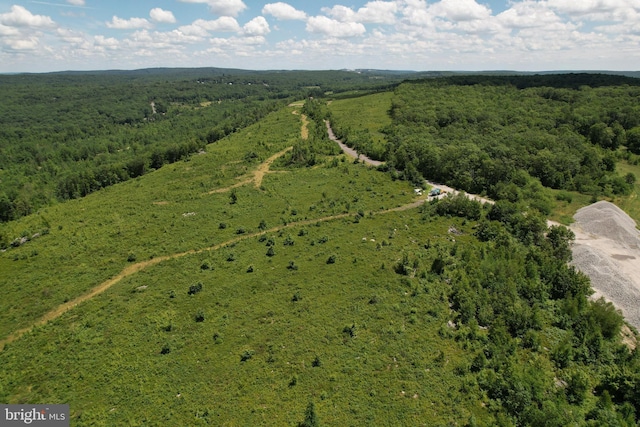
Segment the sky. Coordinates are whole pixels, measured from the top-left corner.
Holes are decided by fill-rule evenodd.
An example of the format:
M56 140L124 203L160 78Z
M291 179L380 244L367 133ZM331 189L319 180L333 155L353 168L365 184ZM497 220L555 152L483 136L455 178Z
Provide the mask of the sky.
M640 70L640 0L342 0L291 0L284 2L244 0L0 0L0 72L40 72L72 70L136 69L152 67L217 67L259 70L276 69L379 69L424 71L437 70L507 70L530 71L557 70Z

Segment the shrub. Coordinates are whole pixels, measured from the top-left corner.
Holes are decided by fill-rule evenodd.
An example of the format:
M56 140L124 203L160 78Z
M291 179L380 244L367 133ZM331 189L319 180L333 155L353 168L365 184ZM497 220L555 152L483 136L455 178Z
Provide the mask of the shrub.
M211 269L211 265L210 261L203 261L203 262L200 267L202 271L203 270L207 270Z
M274 246L269 246L269 247L266 253L267 256L271 257L275 255L275 251L273 247Z
M235 254L231 253L230 253L227 258L228 263L229 262L232 262L236 260Z
M322 366L322 362L319 356L317 354L312 362L312 367L320 367Z
M200 282L190 286L188 291L188 295L194 295L198 293L202 290L203 286L204 285Z
M220 223L219 224L219 229L225 229L227 228L227 224L223 222L222 222Z
M265 220L263 218L260 223L258 227L259 230L263 230L262 231L267 229L267 225Z
M294 302L300 301L302 299L300 293L298 292L296 292L292 297L291 301Z
M291 236L289 234L284 241L283 244L286 246L293 246L294 244L294 242Z
M251 359L255 353L253 350L244 350L240 357L241 362L245 362Z
M130 262L135 262L136 260L136 255L132 253L131 252L128 256L127 261Z
M242 227L241 227L236 230L236 234L245 234L246 232L246 230Z
M336 261L336 255L332 255L327 259L326 263L329 264L334 264Z
M251 265L247 268L246 272L249 273L250 273L254 272L254 268L253 265Z
M171 351L169 344L165 343L161 349L160 354L164 354L163 355L170 353Z
M350 326L346 326L344 327L342 332L346 334L351 338L355 338L356 336L356 327L355 323Z
M205 315L203 311L201 310L199 310L194 317L195 321L199 323L204 321L205 319Z
M290 261L288 267L287 265L287 269L292 270L298 270L298 266L293 262L295 261Z

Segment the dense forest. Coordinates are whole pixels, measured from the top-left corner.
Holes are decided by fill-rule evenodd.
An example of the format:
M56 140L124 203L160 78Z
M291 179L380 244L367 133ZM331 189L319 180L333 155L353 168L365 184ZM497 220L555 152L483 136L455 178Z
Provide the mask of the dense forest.
M628 194L636 178L633 174L620 175L616 171L616 162L620 159L636 162L640 149L640 80L628 77L591 74L565 74L525 76L452 76L446 78L407 82L396 88L390 111L393 123L383 130L389 140L385 150L381 151L366 132L354 132L336 121L338 135L371 156L388 161L387 167L420 186L423 177L467 191L513 202L527 199L545 213L549 214L549 205L535 185L584 193L594 196Z
M55 201L82 197L101 188L139 176L202 150L204 146L253 123L291 100L344 91L366 91L388 87L403 77L395 74L308 71L256 72L222 69L150 69L134 71L79 72L9 75L0 76L3 98L0 110L0 221L8 221L31 213Z

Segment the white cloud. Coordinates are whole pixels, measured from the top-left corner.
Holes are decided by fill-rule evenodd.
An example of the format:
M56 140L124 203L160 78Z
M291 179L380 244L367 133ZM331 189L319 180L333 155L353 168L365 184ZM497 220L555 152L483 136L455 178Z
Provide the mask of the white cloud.
M259 16L246 23L243 27L243 33L248 36L263 36L269 33L270 31L269 25L265 18L261 16Z
M38 38L34 37L30 37L25 39L10 39L7 44L11 50L20 51L29 51L37 49L39 42Z
M373 23L392 25L396 22L396 14L398 10L397 2L381 1L376 0L367 3L361 8L356 11L345 6L340 5L336 5L331 8L322 8L322 11L333 18L341 22L350 22Z
M51 28L56 26L55 22L50 17L42 15L34 15L25 8L18 5L13 5L10 12L2 14L0 14L0 24L12 27L21 27L44 28Z
M16 28L0 24L0 36L5 36L3 37L10 36L14 36L19 35L19 31Z
M247 7L242 0L179 0L180 2L187 3L191 3L206 4L210 7L211 12L220 16L236 16L247 8Z
M178 30L184 34L192 36L204 37L208 37L210 32L240 32L241 28L235 18L227 16L223 16L215 20L207 20L199 19L188 25L179 27Z
M112 21L106 23L106 27L114 29L126 29L151 28L151 23L147 19L143 18L138 18L122 19L116 16L113 16Z
M491 16L491 10L487 7L479 4L474 0L442 0L429 7L429 12L433 13L435 16L444 17L452 21L468 21L486 19Z
M639 7L638 2L631 0L582 0L578 1L574 0L548 0L547 2L548 6L557 10L562 13L565 13L571 15L584 15L597 14L611 12L617 9L629 7Z
M342 22L323 16L317 16L313 17L310 17L307 22L306 29L309 32L322 34L333 37L339 37L337 38L360 36L366 32L366 29L363 24L354 22Z
M71 44L80 44L86 42L86 37L84 33L79 32L64 28L59 28L56 32L59 38L65 42Z
M275 16L274 17L279 20L306 20L307 16L305 12L296 9L292 6L286 3L282 2L275 3L270 3L265 5L262 10L262 14Z
M428 12L426 4L424 0L406 0L406 6L401 10L403 18L402 21L403 25L421 27L422 29L434 27L434 16Z
M511 8L499 14L496 19L507 28L512 28L516 29L521 28L546 27L561 24L562 20L551 10L543 4L532 1L525 1L513 4Z
M75 6L85 6L85 0L67 0L68 3Z
M176 19L172 12L164 10L160 8L153 8L150 12L150 17L154 22L163 23L175 23Z
M335 5L331 8L326 7L322 8L322 12L328 15L334 19L340 22L356 22L356 15L355 11L348 7L341 5Z
M398 6L396 2L384 1L371 1L357 11L357 22L386 24L394 24L396 21L396 14L398 11Z
M120 41L114 38L108 38L101 35L99 35L94 37L94 41L96 45L102 47L107 48L113 50L117 49L120 45Z

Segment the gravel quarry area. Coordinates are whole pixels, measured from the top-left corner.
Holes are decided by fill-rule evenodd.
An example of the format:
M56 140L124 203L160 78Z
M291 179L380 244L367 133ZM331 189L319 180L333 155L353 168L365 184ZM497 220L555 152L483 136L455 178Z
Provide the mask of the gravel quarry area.
M637 329L640 329L640 233L637 229L635 221L614 204L606 201L601 201L578 210L574 217L575 221L570 227L576 237L572 250L573 256L572 265L590 277L595 298L603 297L621 310L626 320Z

